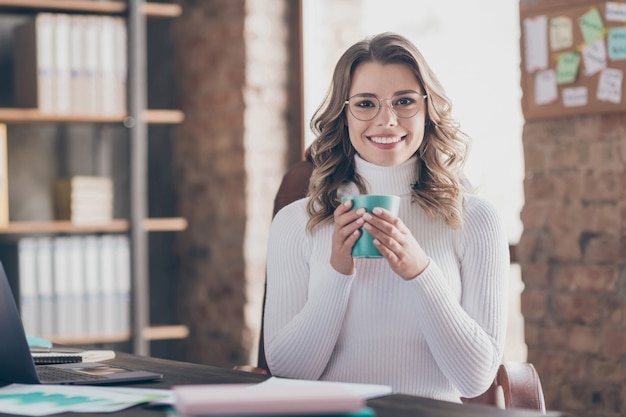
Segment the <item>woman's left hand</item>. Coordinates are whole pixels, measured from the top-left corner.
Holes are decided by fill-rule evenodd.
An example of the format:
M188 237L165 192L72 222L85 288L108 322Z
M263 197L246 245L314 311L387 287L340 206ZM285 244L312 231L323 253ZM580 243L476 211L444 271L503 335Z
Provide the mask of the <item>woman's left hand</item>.
M382 208L377 207L373 210L373 214L367 213L363 214L364 223L363 228L374 237L374 244L387 261L394 272L405 280L413 279L424 271L430 262L429 258L404 223L397 217Z

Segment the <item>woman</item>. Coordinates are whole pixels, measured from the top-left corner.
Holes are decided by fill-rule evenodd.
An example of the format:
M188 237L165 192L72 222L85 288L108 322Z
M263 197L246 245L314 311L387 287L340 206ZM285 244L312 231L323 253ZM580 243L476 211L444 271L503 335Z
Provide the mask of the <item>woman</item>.
M505 297L509 260L506 232L493 206L467 191L461 169L468 150L468 142L451 116L451 104L440 84L415 46L397 34L383 33L350 46L337 63L329 93L313 119L312 126L317 136L310 149L314 164L308 197L283 208L273 220L268 248L267 289L264 324L265 352L270 370L275 376L391 385L395 392L459 402L461 397L474 397L485 391L493 380L503 352L506 321ZM351 210L351 202L340 203L342 195L360 194L398 194L402 201L397 218L381 208L365 214L362 209ZM383 259L351 258L351 249L363 228L372 234Z

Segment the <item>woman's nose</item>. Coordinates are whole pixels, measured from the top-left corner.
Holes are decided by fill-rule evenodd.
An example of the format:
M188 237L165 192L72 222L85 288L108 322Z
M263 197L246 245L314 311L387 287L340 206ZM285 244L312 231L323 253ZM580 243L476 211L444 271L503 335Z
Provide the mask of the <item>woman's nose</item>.
M380 108L379 112L377 116L377 121L382 125L393 125L397 124L397 116L393 108L391 99L380 99ZM385 101L388 104L384 104Z

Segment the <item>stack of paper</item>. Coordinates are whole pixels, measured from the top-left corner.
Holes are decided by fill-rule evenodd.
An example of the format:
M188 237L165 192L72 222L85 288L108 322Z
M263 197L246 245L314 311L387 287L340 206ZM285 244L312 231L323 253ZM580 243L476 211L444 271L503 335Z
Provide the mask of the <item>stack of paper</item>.
M107 177L76 176L57 180L54 185L55 207L56 218L60 220L69 220L78 225L105 224L111 222L113 218L113 184L111 179Z
M365 401L360 397L346 390L339 389L331 386L320 385L305 387L297 385L277 388L260 384L231 384L195 385L177 386L173 388L177 410L184 416L269 415L304 415L327 414L346 414L360 412L365 406Z
M373 409L366 406L365 400L392 394L392 387L385 385L316 381L272 377L260 384L198 385L185 385L173 387L176 409L181 415L189 417L210 416L237 416L278 415L285 416L366 417L372 417L376 414Z

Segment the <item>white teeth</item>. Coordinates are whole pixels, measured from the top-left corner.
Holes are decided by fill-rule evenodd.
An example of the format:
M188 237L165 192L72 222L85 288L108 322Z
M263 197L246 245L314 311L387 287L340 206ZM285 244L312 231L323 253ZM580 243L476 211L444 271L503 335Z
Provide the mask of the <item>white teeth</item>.
M401 139L401 137L371 137L371 139L374 143L385 144L390 144L399 142Z

